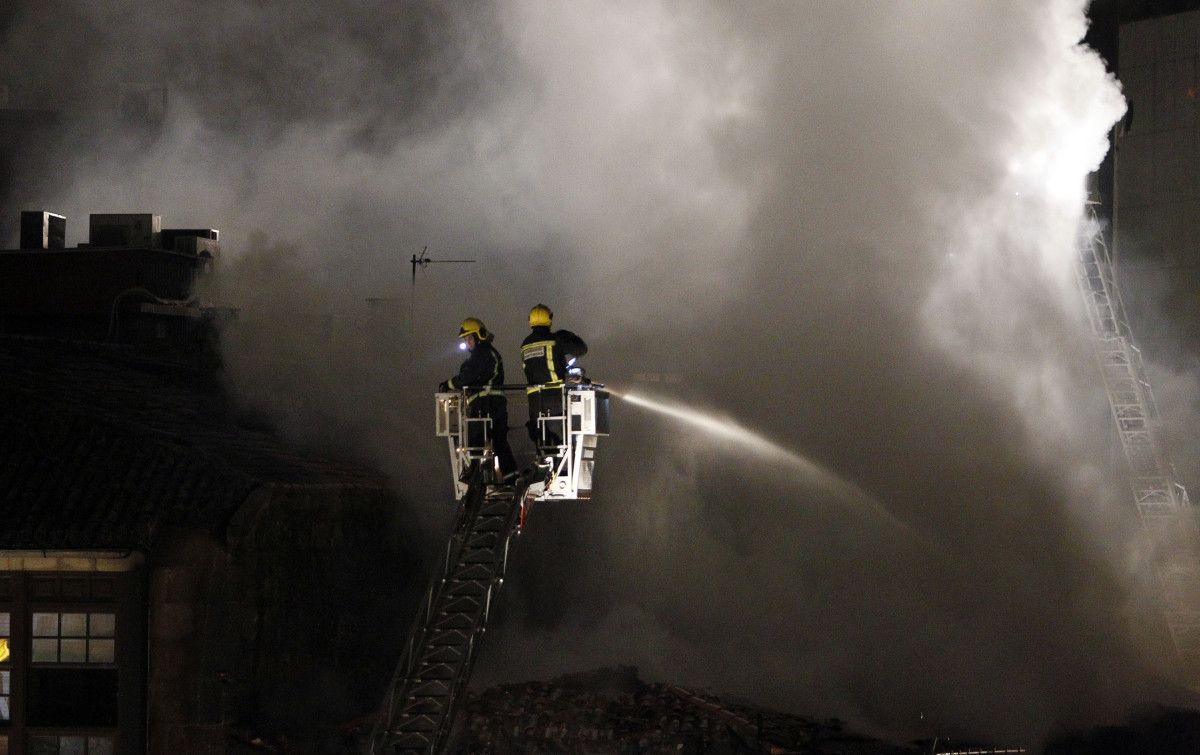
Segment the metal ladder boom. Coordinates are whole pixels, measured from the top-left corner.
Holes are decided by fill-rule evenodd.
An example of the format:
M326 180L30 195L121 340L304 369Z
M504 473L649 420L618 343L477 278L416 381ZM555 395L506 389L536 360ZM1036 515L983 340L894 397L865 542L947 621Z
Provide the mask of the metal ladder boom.
M1135 345L1101 227L1093 207L1089 206L1089 222L1093 232L1082 237L1079 254L1079 281L1096 344L1100 370L1128 471L1134 503L1141 523L1150 540L1155 578L1161 594L1162 611L1184 676L1189 686L1200 689L1200 542L1197 538L1195 513L1184 486L1180 484L1166 451L1156 436L1158 416L1151 385L1146 376L1139 349Z
M471 482L458 523L447 544L444 557L419 610L387 694L380 718L371 738L369 753L435 754L443 745L450 731L457 704L469 678L495 595L503 581L512 539L520 530L525 486L495 488L485 484L483 475L477 473Z

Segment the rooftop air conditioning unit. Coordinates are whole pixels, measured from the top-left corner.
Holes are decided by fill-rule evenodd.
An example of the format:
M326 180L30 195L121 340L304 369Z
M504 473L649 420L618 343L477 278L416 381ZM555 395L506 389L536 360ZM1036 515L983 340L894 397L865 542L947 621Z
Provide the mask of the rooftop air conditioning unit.
M89 226L89 245L95 247L124 247L155 248L159 246L161 229L161 216L154 214L91 214Z
M206 256L215 259L219 257L220 251L220 242L211 239L194 236L179 236L174 239L173 250L177 252L194 256Z
M161 242L164 249L197 256L209 256L215 259L219 256L220 247L219 240L219 229L163 229L161 233Z

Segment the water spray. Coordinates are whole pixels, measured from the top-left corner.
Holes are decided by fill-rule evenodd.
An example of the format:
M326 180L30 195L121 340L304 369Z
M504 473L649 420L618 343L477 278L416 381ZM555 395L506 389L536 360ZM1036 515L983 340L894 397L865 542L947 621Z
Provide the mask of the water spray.
M873 497L854 484L799 453L783 446L731 420L702 412L693 408L615 389L611 385L606 388L609 393L637 406L674 419L701 430L711 436L730 442L767 460L785 465L799 472L810 484L841 499L868 509L900 528L912 532L910 527L898 519Z

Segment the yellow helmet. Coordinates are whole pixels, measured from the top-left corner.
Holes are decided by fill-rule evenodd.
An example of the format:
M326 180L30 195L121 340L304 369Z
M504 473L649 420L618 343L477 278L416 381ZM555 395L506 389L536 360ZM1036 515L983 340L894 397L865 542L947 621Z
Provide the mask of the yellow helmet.
M474 317L468 317L462 321L458 337L462 338L468 335L474 335L481 340L486 341L489 336L488 332L481 320Z
M528 318L530 327L546 326L550 326L552 322L553 312L545 305L539 303L530 310Z

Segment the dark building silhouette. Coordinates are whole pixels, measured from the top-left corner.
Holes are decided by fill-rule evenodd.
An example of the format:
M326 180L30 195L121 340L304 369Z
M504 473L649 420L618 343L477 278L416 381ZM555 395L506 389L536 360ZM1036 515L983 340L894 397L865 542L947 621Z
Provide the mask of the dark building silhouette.
M1112 221L1118 273L1122 276L1139 342L1152 360L1182 368L1192 366L1200 354L1200 261L1197 256L1195 213L1197 198L1197 131L1200 46L1200 0L1096 0L1087 8L1090 22L1086 42L1099 51L1121 83L1130 110L1111 132L1111 150L1097 173L1101 216Z
M1145 331L1156 337L1146 345L1158 360L1183 367L1200 356L1200 190L1200 141L1200 73L1196 70L1200 54L1200 9L1187 12L1129 22L1120 25L1117 71L1129 105L1128 114L1114 132L1114 180L1111 193L1116 249L1129 277L1153 294L1144 298L1156 302L1157 310L1141 313ZM1178 354L1177 344L1184 346L1186 354Z
M379 472L289 446L226 395L211 345L219 320L189 296L196 279L212 268L214 244L177 240L173 246L106 246L0 251L0 606L0 753L167 753L256 751L285 742L299 751L338 751L352 746L344 725L372 713L388 681L408 619L405 607L423 585L423 575L405 548L400 504ZM215 243L215 233L183 237Z

